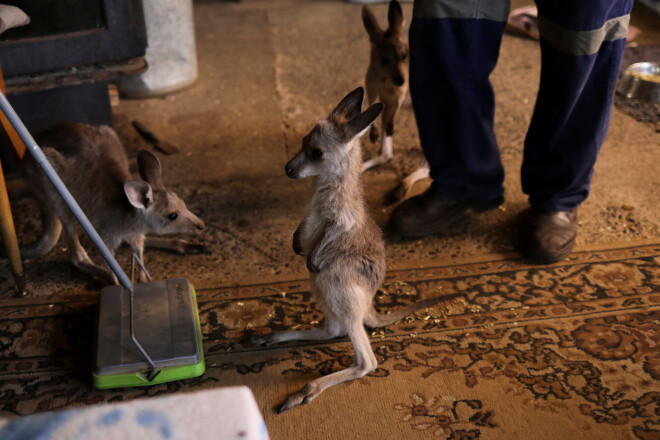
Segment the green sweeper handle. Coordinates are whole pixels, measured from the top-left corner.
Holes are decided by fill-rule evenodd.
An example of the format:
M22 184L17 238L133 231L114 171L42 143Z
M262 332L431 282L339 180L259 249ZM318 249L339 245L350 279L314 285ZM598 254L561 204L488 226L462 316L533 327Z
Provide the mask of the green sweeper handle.
M25 144L28 150L53 184L80 224L94 244L98 249L107 263L118 278L120 284L128 291L132 291L133 287L131 282L88 219L51 165L48 161L46 157L20 119L2 92L0 92L0 107L9 121Z

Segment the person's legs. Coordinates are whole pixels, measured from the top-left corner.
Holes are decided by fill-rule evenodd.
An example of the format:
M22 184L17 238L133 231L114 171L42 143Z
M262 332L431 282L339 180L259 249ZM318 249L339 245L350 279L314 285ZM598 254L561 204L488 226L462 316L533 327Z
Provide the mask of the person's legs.
M615 88L624 49L632 0L607 0L587 3L568 0L538 0L542 61L541 78L537 101L525 144L522 172L523 191L530 196L530 203L539 210L564 211L575 208L587 197L594 164L608 128Z
M508 13L508 2L497 2L503 4L495 11L479 11L479 1L460 1L454 9L444 1L431 2L417 1L415 7L409 37L411 63L410 68L410 89L422 147L429 164L435 190L454 200L461 201L483 200L503 195L503 171L493 129L494 94L488 77L497 63L502 35ZM445 10L440 5L448 5Z
M588 195L594 164L607 132L618 74L624 49L632 0L600 0L586 3L569 0L537 0L542 61L540 85L535 109L526 139L521 173L523 190L527 194L537 216L532 237L527 252L530 257L543 262L551 262L562 258L572 250L577 232L577 207Z
M433 180L431 189L421 197L409 199L396 209L390 222L396 231L405 235L423 235L440 231L466 209L485 210L502 204L504 174L493 129L494 95L489 77L497 62L501 40L509 9L508 1L486 2L462 0L443 0L427 1L419 0L415 2L409 37L410 51L410 89L422 147L430 167L430 175Z

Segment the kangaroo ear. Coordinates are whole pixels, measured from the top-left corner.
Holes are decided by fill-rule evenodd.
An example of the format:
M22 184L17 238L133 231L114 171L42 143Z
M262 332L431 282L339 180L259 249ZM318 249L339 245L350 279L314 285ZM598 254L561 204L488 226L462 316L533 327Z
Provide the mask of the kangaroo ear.
M388 14L388 31L394 33L392 34L400 35L402 30L403 22L403 12L399 2L396 0L392 0L389 5Z
M370 41L374 42L383 32L383 31L379 25L375 16L371 8L367 5L363 5L362 10L362 19L366 30L370 37Z
M159 160L154 154L147 150L142 149L137 152L137 163L140 176L147 182L155 186L161 185L161 166Z
M364 96L364 90L361 86L346 95L342 100L330 114L328 118L329 121L339 125L354 118L360 114L362 104Z
M342 125L343 142L347 143L355 138L358 138L362 136L381 113L384 107L383 103L375 103L364 112Z
M130 180L124 183L124 190L127 198L133 207L140 209L147 209L153 202L153 195L151 186L147 182L141 181Z

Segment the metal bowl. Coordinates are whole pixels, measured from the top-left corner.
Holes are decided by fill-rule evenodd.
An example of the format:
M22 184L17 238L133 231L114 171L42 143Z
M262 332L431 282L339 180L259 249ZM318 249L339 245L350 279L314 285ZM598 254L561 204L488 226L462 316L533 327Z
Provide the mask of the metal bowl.
M660 63L656 62L639 62L631 65L626 69L620 82L617 88L617 92L627 98L649 103L660 103Z

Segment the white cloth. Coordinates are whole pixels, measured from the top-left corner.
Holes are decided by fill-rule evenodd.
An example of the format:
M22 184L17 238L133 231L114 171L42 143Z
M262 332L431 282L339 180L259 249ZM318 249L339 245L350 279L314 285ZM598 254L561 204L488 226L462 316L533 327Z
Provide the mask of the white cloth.
M122 440L168 439L173 440L193 439L198 440L214 439L269 440L269 435L252 393L247 387L229 387L188 393L183 393L118 403L96 405L68 410L35 414L0 420L0 440L33 440L46 438L50 440L81 440L85 439Z

